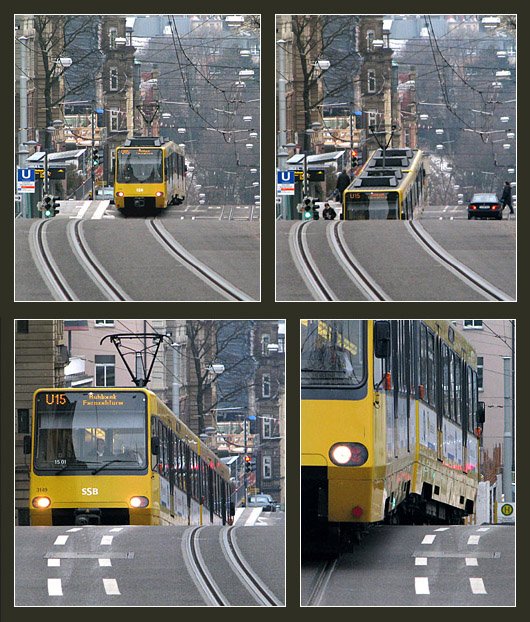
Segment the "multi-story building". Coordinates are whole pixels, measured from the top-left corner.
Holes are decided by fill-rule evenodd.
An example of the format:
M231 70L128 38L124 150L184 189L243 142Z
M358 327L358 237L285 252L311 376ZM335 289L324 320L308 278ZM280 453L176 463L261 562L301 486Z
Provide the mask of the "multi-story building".
M31 433L32 396L35 390L42 387L58 387L64 385L64 367L68 361L67 348L64 341L64 322L60 320L17 320L15 324L15 413L15 509L17 525L29 525L29 456L23 453L23 437Z

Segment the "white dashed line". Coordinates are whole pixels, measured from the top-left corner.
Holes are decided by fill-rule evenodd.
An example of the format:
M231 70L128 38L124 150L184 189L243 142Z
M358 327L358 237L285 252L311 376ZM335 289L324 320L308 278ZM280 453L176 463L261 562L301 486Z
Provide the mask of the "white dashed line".
M442 532L450 529L448 528L450 527L443 527L433 530L437 532Z
M466 566L478 566L478 559L476 558L465 558L466 564Z
M476 530L479 532L486 532L490 530L490 527L483 527Z
M430 594L428 577L415 577L415 590L416 594Z
M262 510L261 508L257 507L253 508L250 515L247 519L244 524L244 526L253 526L256 522Z
M82 527L73 527L75 528L68 529L67 532L74 532L81 531L82 529Z
M474 595L475 594L487 594L487 592L485 588L484 583L482 578L469 578L471 589Z
M425 535L421 543L422 544L432 544L434 541L436 537L436 535L428 534L430 535Z
M427 557L416 557L415 560L415 565L418 566L427 566Z
M59 567L60 565L60 559L52 558L50 558L47 560L48 564L47 562L48 567Z
M69 537L70 536L64 535L59 535L61 536L57 536L56 541L55 539L54 545L64 545L67 541Z
M120 595L120 593L116 579L103 579L104 588L107 595Z
M48 579L48 594L51 596L61 596L63 595L61 579Z
M99 561L99 566L102 567L108 567L112 566L111 561L109 558L101 558L97 561Z
M113 540L113 536L103 536L101 540L100 545L111 545Z
M481 536L474 535L470 535L467 542L468 545L476 545L479 543L480 537Z
M123 530L123 527L120 527L116 528L112 528L110 531L110 533L117 532L119 532Z
M109 206L110 202L109 200L102 200L104 201L100 201L100 202L91 218L92 219L101 219L105 211Z
M84 216L91 204L91 201L85 201L81 207L76 217L79 218L83 218Z

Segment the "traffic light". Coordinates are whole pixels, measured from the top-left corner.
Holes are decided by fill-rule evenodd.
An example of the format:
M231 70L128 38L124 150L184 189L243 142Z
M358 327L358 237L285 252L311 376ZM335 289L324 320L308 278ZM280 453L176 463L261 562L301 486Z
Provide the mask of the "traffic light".
M351 167L353 168L358 166L359 164L358 155L358 151L355 149L354 148L351 152Z
M98 149L97 147L93 147L92 152L92 164L94 167L98 166L100 161L99 156Z
M319 220L320 216L317 208L316 205L313 209L313 220Z
M244 459L245 461L245 473L250 473L254 471L255 471L256 467L255 462L251 457L251 456L247 454Z
M313 218L313 212L312 208L310 204L305 204L307 205L304 205L303 219L306 220Z
M56 209L61 206L57 201L59 198L51 195L45 195L41 203L40 204L39 209L43 212L44 218L50 218L54 216L59 213L59 209Z

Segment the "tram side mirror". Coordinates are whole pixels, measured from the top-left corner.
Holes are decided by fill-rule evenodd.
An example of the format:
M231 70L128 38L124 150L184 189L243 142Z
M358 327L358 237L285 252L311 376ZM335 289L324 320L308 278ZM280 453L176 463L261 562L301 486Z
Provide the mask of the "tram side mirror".
M477 411L476 415L478 424L484 424L485 420L485 402L483 401L479 401L477 405Z
M154 455L158 456L160 452L160 441L158 437L154 436L152 437L151 438L151 453Z
M25 435L23 439L23 453L26 454L30 454L31 452L31 436L29 435Z
M376 321L374 324L374 349L375 357L380 359L387 358L390 354L390 325L389 321L383 321Z

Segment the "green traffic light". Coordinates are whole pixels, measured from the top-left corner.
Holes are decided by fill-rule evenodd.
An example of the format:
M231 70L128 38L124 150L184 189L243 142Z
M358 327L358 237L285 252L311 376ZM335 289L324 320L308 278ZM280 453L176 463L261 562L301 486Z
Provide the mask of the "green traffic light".
M308 211L304 212L304 218L306 219L310 219L312 218L312 214L311 211Z

